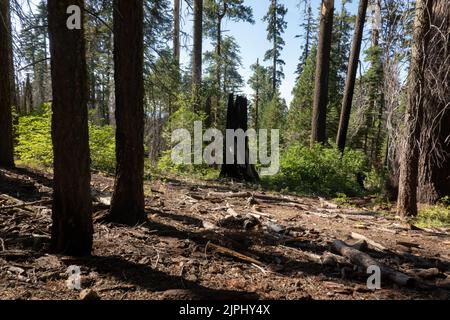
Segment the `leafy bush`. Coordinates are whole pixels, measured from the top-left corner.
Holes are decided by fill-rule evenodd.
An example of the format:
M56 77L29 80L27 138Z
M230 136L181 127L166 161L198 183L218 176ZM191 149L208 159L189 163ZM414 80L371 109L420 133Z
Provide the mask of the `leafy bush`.
M189 132L192 139L191 149L193 152L194 124L196 122L203 122L205 117L203 114L198 114L192 111L190 99L182 95L177 99L177 110L170 118L165 127L163 135L169 148L166 152L164 152L158 163L158 169L164 173L170 173L182 175L187 175L199 177L211 177L215 175L215 170L204 164L200 165L188 164L177 164L173 163L171 156L173 144L172 141L172 131L179 129L185 129ZM193 154L191 154L191 158L193 161Z
M50 106L47 104L42 106L42 110L34 114L22 117L20 117L16 128L17 138L17 145L15 148L16 156L22 161L32 164L40 164L46 166L51 166L53 161L51 130L51 113Z
M314 194L334 197L340 194L353 195L359 195L362 191L357 182L357 175L365 172L364 159L364 155L360 152L350 150L346 150L344 156L335 148L328 148L318 145L311 148L296 144L288 148L281 157L280 162L280 173L272 177L265 178L265 182L269 187L280 190L285 190L305 194Z
M114 173L116 160L115 155L115 134L113 126L102 126L102 127L92 124L89 125L90 148L92 163L91 165L93 169L105 172Z
M450 206L439 204L435 206L425 206L419 209L418 217L414 218L413 222L417 227L433 228L437 227L438 228L442 227L446 228L450 228Z
M35 165L52 166L53 161L53 157L51 133L51 108L47 103L38 111L31 115L24 116L19 118L19 122L16 128L17 136L17 145L15 149L16 155L21 161ZM115 167L115 137L113 128L109 126L100 127L90 123L89 129L92 169L107 172L113 172Z

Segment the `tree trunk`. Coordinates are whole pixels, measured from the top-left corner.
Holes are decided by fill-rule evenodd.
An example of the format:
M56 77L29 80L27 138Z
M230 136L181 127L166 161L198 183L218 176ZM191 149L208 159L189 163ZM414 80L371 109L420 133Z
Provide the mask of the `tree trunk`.
M195 0L194 5L194 32L193 55L192 78L192 87L194 107L195 112L199 110L201 103L201 97L200 97L202 81L202 54L203 32L203 0ZM210 116L209 113L206 113L207 116Z
M425 82L427 86L427 107L424 111L424 117L422 125L421 152L419 163L419 180L418 199L419 203L435 204L439 199L450 195L450 110L449 106L450 92L450 75L449 71L450 53L450 8L446 0L435 0L430 23L435 27L430 30L430 44L427 51Z
M173 32L173 47L174 59L179 67L180 63L180 12L181 0L174 0L173 19L174 19Z
M366 15L368 4L368 0L360 0L359 8L355 26L355 30L349 62L346 83L342 105L340 121L336 144L341 152L344 152L346 144L347 135L351 111L353 99L359 59Z
M254 165L250 164L249 143L247 136L245 139L245 146L243 150L244 154L239 154L242 149L238 148L236 141L234 141L233 150L229 150L226 142L224 147L223 164L220 176L223 177L245 181L256 182L260 179ZM245 98L238 96L235 101L233 94L229 94L227 117L226 130L237 130L242 129L245 134L248 129L248 102ZM233 154L234 163L227 163L227 159ZM239 164L238 159L245 159L244 164Z
M9 13L10 7L9 0L5 0L0 2L0 133L0 167L9 168L14 168L14 162L13 138L12 117L12 110L11 81L12 77L10 73L11 71L10 53L11 43L12 40L10 34Z
M427 34L430 29L430 16L433 0L417 0L416 5L416 16L414 26L414 34L412 46L412 53L409 79L408 98L406 110L403 147L401 153L398 204L397 211L398 215L404 217L417 215L417 189L418 183L419 143L424 106L424 91L425 87L424 78L424 64L426 57L426 49L428 46Z
M90 190L90 156L88 139L88 113L87 109L88 95L84 30L69 30L66 25L67 16L66 11L69 6L74 4L84 9L84 0L48 0L48 12L51 58L51 69L53 96L52 111L52 134L54 161L54 179L52 224L52 251L69 255L78 256L90 255L92 247L93 228L92 219L92 206Z
M144 205L143 179L144 171L144 93L143 70L143 0L114 0L113 4L114 12L113 18L114 22L114 45L116 117L116 158L117 162L115 188L112 200L110 213L107 220L114 222L133 226L146 220Z
M273 12L274 29L273 40L273 64L272 69L273 67L272 73L273 71L272 78L272 95L276 95L275 94L277 87L277 54L276 56L277 48L277 34L276 30L277 26L277 0L272 0Z
M317 61L315 83L315 92L313 110L311 144L319 143L326 144L326 117L328 101L328 86L330 62L330 57L334 9L334 0L323 0L322 5L319 38L317 52Z
M27 74L24 91L24 110L25 114L28 114L32 112L34 103L33 98L33 92L32 85L31 83L29 74Z

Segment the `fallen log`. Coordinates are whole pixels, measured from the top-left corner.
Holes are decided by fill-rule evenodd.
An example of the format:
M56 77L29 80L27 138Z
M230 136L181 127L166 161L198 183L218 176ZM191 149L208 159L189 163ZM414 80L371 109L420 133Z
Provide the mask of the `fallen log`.
M265 265L261 262L255 259L235 251L212 243L208 243L206 246L205 251L209 248L210 248L218 252L232 257L248 263L253 264L260 266L264 266Z
M380 251L385 251L386 249L384 246L363 235L353 232L352 231L351 237L356 240L362 240L366 242L371 246L376 249Z
M392 281L398 285L403 286L409 287L415 285L415 279L403 273L397 271L386 266L374 259L368 255L349 246L345 243L341 241L337 240L332 243L332 250L337 253L349 259L352 263L367 269L372 266L377 266L381 269L381 273Z

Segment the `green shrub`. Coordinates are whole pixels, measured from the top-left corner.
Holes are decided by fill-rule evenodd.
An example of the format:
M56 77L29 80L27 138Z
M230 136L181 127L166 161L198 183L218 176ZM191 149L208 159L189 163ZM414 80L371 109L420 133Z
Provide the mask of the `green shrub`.
M16 128L17 138L17 145L15 148L16 155L21 161L30 163L31 164L40 164L46 166L51 166L53 161L51 130L51 113L50 106L46 104L43 106L41 111L27 116L20 117Z
M115 134L113 126L104 126L100 127L91 123L89 126L90 148L92 163L91 165L94 170L97 170L110 173L114 173L116 160L115 153Z
M33 114L21 117L16 128L17 136L17 145L15 149L16 155L19 160L34 165L42 165L48 167L52 166L53 162L53 157L51 133L51 111L50 106L46 103L40 110ZM101 127L93 124L89 124L90 148L91 149L92 169L107 172L113 172L115 167L115 137L113 128L110 126L105 126Z
M171 156L172 150L172 131L179 129L185 129L189 132L192 139L191 149L193 152L194 124L196 122L203 122L206 117L202 114L198 114L192 111L190 99L186 96L180 95L177 101L177 110L170 118L165 127L163 135L167 145L169 146L168 150L164 152L158 163L158 169L163 173L168 173L182 175L187 175L202 178L208 178L217 177L218 175L215 169L205 164L198 165L190 164L175 164L172 160ZM191 159L193 162L193 154L191 154Z
M351 196L360 194L362 191L357 182L357 174L365 173L364 156L361 152L346 150L344 156L335 148L328 148L318 145L311 148L297 144L290 147L281 155L280 164L280 173L272 177L265 178L264 181L269 187L279 190L285 190L305 194L314 194L334 197L340 194L350 195Z
M425 206L419 209L418 217L414 218L413 222L416 226L424 228L438 228L442 227L446 228L450 228L450 206L446 206L441 204L434 206Z

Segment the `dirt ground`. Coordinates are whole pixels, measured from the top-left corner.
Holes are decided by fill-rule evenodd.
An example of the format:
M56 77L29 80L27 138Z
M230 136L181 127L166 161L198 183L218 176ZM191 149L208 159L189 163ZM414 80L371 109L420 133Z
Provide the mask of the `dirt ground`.
M281 299L286 300L341 299L371 300L386 299L450 299L450 230L420 230L403 223L392 215L375 213L370 198L352 200L352 206L339 207L327 200L269 193L239 184L216 182L166 180L146 182L146 208L150 222L133 228L102 223L113 188L113 178L95 175L92 180L95 202L95 228L93 257L81 259L48 254L51 219L51 175L23 168L12 171L0 171L0 299L80 299L80 291L68 289L68 266L79 266L81 270L81 287L90 291L88 297L98 296L102 299L195 299ZM414 279L415 283L410 286L402 286L382 277L381 290L371 291L367 287L368 272L344 257L331 254L331 244L337 240L341 240L362 250L381 263ZM356 242L361 235L366 237L365 242Z

